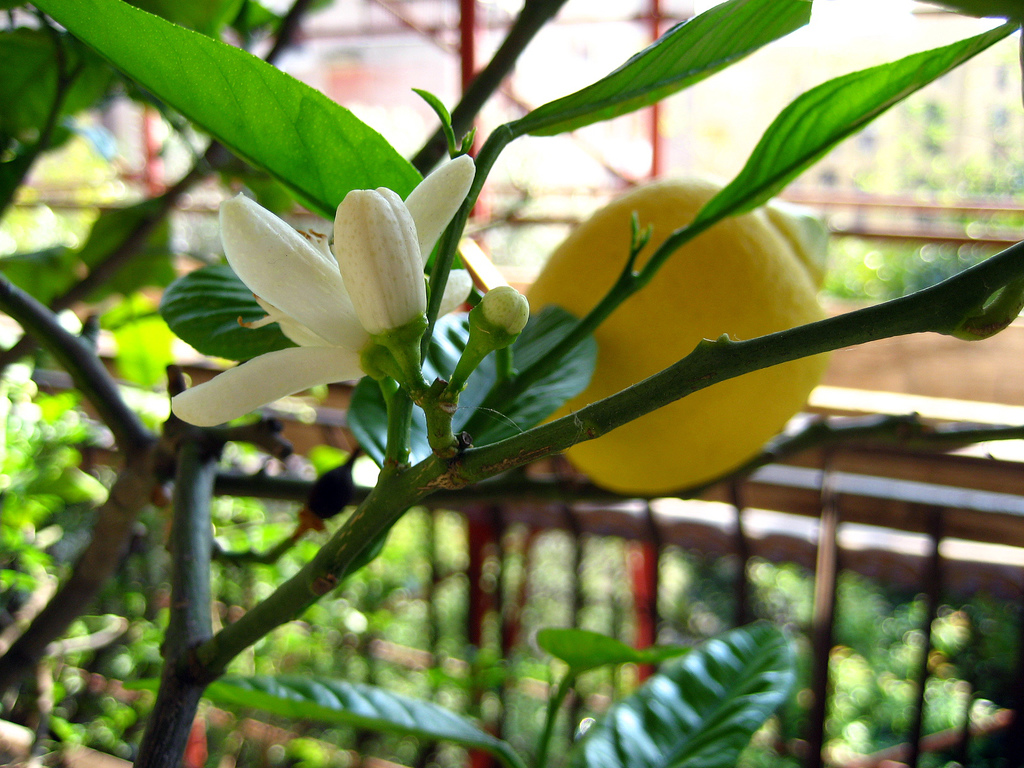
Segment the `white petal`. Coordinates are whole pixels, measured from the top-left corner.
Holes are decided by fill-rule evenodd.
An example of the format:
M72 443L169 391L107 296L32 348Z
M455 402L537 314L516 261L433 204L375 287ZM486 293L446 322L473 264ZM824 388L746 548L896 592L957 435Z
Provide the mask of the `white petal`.
M267 353L226 371L207 382L191 388L172 398L172 412L184 421L199 426L213 426L239 417L280 398L319 385L362 377L358 353L337 347L297 347Z
M475 177L475 164L470 156L462 155L446 163L427 176L407 197L406 204L415 222L420 250L424 265L429 257L433 247L464 201Z
M301 323L287 315L261 298L257 296L256 301L268 315L256 324L245 324L249 327L259 327L276 322L285 336L295 343L301 346L333 346L328 342ZM360 344L353 343L348 347L358 349L365 343L367 336L360 326L363 337ZM356 342L356 338L350 341Z
M331 343L356 349L359 343L350 343L350 339L358 340L359 326L347 297L342 279L334 261L278 217L242 195L222 203L220 210L221 234L228 262L239 277L254 293Z
M467 270L455 269L450 272L440 306L439 317L457 309L466 302L473 285L472 278Z
M360 322L369 333L375 334L404 325L425 311L426 299L424 279L414 223L401 198L388 188L373 190L355 190L350 192L339 206L335 222L334 248L347 291Z

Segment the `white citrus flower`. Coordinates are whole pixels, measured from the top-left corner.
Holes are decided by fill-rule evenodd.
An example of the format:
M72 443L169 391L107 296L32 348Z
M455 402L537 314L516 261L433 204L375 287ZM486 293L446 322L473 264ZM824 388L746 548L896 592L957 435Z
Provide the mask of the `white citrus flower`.
M323 384L361 378L360 354L373 335L406 324L426 311L426 287L423 270L433 246L466 197L476 171L472 159L463 155L445 164L424 179L404 202L389 189L351 191L338 208L333 254L322 235L303 236L278 217L240 194L220 207L221 235L228 263L268 314L250 328L277 322L284 334L299 346L260 355L172 398L172 411L182 420L200 426L212 426L238 417L279 398ZM465 270L452 270L442 302L441 313L452 311L465 301L473 283Z

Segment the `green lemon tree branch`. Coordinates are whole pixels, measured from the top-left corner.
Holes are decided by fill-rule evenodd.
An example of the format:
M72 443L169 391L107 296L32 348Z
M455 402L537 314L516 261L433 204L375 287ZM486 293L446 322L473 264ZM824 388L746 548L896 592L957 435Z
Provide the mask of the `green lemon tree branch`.
M399 469L374 488L350 518L306 566L236 623L226 627L196 650L196 660L212 679L219 675L237 654L278 626L298 616L323 595L333 590L361 561L362 555L411 507L438 489L455 490L561 451L577 443L594 438L691 393L742 374L803 357L884 338L925 332L950 333L963 325L1002 288L1024 277L1024 243L1020 243L937 285L899 299L747 341L702 341L692 353L677 363L623 391L589 405L572 414L492 444L466 450L449 460L433 456L405 470Z

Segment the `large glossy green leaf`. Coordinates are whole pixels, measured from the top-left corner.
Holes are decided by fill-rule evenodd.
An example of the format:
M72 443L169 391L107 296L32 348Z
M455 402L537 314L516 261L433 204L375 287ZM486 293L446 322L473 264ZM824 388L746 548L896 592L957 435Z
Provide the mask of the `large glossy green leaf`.
M405 195L416 185L420 175L375 131L321 93L246 52L168 22L117 0L40 0L35 4L133 79L217 138L240 156L276 176L309 205L329 217L347 192L353 189L385 186Z
M689 647L674 645L656 645L637 650L613 637L587 630L564 628L544 628L537 633L536 640L539 647L567 664L574 675L602 666L630 663L639 664L658 664L668 659L683 655L689 651Z
M1015 25L1006 24L980 35L943 47L912 55L896 61L856 72L828 81L803 94L783 110L764 134L740 173L699 212L694 224L716 220L722 217L750 210L767 201L803 170L821 157L843 139L859 130L896 103L1013 33Z
M254 329L242 327L238 321L250 322L260 319L266 314L255 301L252 293L226 264L203 267L187 274L170 285L164 293L160 306L160 313L175 334L203 354L235 360L247 360L260 354L294 345L280 330L276 324Z
M806 24L810 17L811 4L810 0L729 0L688 21L674 27L650 46L633 57L612 73L586 88L537 108L513 124L518 134L553 135L619 116L652 104L711 75L750 53Z
M651 677L637 692L614 705L573 749L569 764L575 768L732 768L753 734L785 699L794 681L793 658L787 641L780 631L765 624L735 630L708 642Z
M391 733L406 734L432 740L442 740L489 752L499 758L504 765L518 768L524 765L507 743L489 735L461 716L429 702L417 700L370 686L339 681L283 676L257 676L248 678L228 677L214 683L206 690L206 697L217 705L255 708L294 720L312 720L335 724L344 724Z

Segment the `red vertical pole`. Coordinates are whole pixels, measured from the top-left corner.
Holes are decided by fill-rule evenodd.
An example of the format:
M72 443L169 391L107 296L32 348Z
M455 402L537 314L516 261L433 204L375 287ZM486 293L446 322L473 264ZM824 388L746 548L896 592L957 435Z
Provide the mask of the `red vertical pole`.
M461 85L462 91L465 92L476 73L476 0L460 0L460 63Z
M488 614L495 609L495 595L485 589L484 580L485 565L489 552L494 546L499 534L494 524L494 517L491 510L485 507L467 509L468 546L469 552L467 572L469 593L468 597L467 638L470 645L478 649L482 647L484 640L484 623ZM496 768L497 762L489 753L478 750L471 750L468 756L468 768ZM474 696L479 697L484 690L476 690Z
M476 0L459 0L460 6L460 22L459 26L460 40L460 79L462 92L465 93L475 76L477 71L476 51L477 47L477 35ZM485 191L480 193L471 215L477 218L487 218L489 214L489 205ZM475 156L477 147L474 140L474 146L470 148L470 154Z
M469 598L467 622L467 640L471 645L479 648L483 641L483 625L487 614L492 608L492 598L483 587L484 567L488 552L495 539L495 530L481 510L472 510L467 517L468 531L468 561L467 576L469 584Z
M628 554L628 561L633 596L636 627L635 647L641 649L652 645L656 642L659 551L656 542L642 541L631 545ZM640 680L646 679L654 672L653 668L649 665L644 665L639 671Z
M655 102L650 108L649 116L650 124L651 159L650 174L652 180L661 177L663 173L663 158L661 134L661 126L662 106L660 102ZM652 42L661 36L661 11L660 0L650 0L650 30Z

